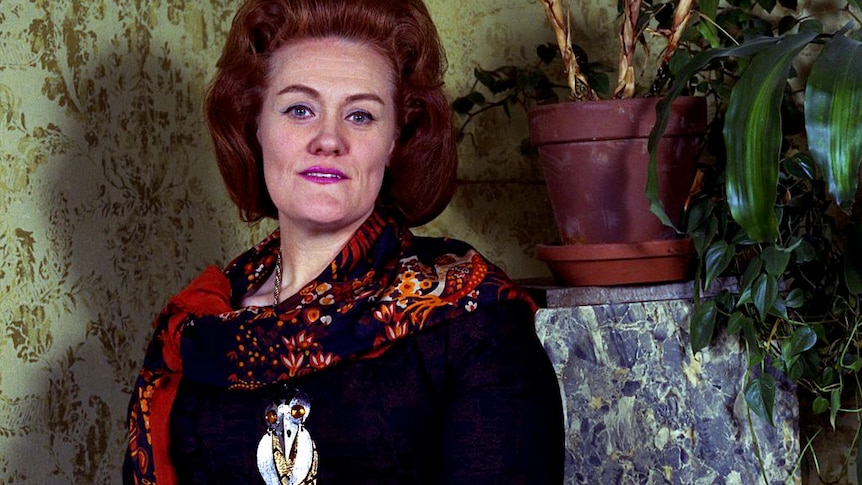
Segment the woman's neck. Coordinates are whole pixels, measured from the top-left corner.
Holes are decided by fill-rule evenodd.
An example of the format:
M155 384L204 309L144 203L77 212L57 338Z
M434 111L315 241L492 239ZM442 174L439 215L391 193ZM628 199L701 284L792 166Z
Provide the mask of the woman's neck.
M358 229L363 224L364 219L333 231L294 224L280 220L282 265L280 294L283 299L296 293L303 287L319 275L345 247Z
M283 301L296 293L320 274L344 248L365 219L335 231L328 231L300 226L283 221L279 223L281 238L280 244L281 258L279 301ZM244 306L265 306L274 304L275 295L276 271L273 271L264 283L243 297L240 304Z
M282 260L280 294L283 299L296 293L309 282L318 276L337 255L347 243L351 237L341 238L320 238L312 240L305 239L297 240L282 230L281 249L281 262Z

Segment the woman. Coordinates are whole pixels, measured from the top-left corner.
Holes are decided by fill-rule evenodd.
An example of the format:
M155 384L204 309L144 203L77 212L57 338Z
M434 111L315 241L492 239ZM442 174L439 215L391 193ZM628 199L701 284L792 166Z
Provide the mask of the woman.
M456 160L451 114L441 85L445 59L435 29L422 0L248 0L238 11L206 100L206 112L219 166L229 192L245 221L276 217L280 229L222 269L210 268L170 301L156 320L156 331L129 406L130 437L124 468L125 483L186 484L282 484L561 483L563 455L562 411L556 377L534 333L532 302L496 267L463 242L413 236L406 227L427 222L440 213L453 195Z

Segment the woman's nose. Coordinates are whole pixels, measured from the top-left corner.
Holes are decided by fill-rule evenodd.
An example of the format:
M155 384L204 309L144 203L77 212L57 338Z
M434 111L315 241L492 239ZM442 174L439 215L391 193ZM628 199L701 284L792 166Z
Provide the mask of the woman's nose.
M346 154L347 144L342 129L337 116L326 116L320 121L318 131L313 139L309 148L311 152L316 155L325 155L334 156Z

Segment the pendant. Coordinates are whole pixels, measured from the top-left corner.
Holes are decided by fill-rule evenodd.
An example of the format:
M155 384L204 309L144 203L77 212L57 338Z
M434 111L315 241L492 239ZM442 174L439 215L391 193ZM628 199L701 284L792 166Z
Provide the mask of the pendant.
M258 445L257 454L258 469L266 485L316 485L318 458L315 444L309 432L303 425L310 412L310 402L307 396L299 390L289 401L282 400L267 407L264 417L268 428Z

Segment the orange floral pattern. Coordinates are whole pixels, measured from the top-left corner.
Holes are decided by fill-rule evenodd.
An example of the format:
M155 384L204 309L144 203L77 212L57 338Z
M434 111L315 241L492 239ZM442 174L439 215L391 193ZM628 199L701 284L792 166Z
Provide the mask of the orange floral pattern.
M138 483L159 478L159 483L174 483L167 453L168 432L164 424L180 377L239 391L247 390L290 380L349 360L371 358L386 350L390 344L425 328L500 301L517 298L531 301L522 290L470 246L457 240L416 237L378 209L360 228L341 253L317 279L276 306L237 308L241 297L261 285L273 270L281 238L278 230L231 263L223 274L212 267L172 300L159 317L157 331L147 355L129 410L130 439L124 472Z

